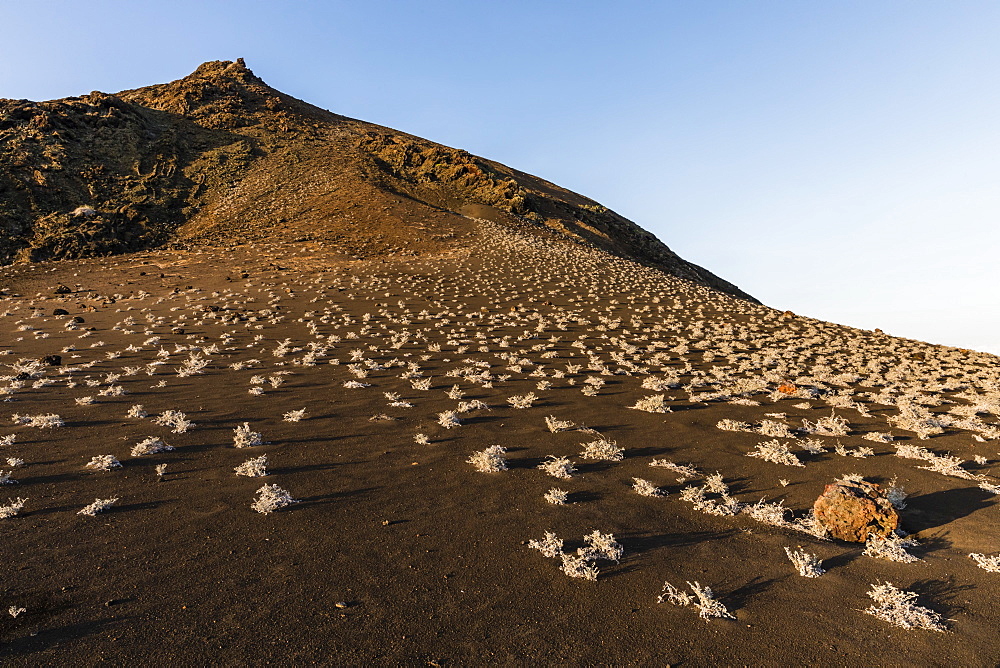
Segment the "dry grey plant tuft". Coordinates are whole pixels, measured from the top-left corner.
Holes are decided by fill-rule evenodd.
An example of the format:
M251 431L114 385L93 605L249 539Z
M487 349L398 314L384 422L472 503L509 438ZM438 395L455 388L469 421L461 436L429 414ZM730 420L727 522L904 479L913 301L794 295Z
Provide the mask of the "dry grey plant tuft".
M929 609L915 604L918 595L913 592L901 590L890 583L885 582L881 584L873 584L868 595L875 603L864 611L897 627L908 629L921 629L939 632L943 632L947 630L944 620L940 614Z
M642 478L634 477L632 487L637 494L648 497L663 497L667 494L650 481Z
M84 467L100 471L109 471L115 468L120 468L123 466L114 455L108 454L94 456Z
M251 508L262 514L269 514L279 509L300 502L291 496L289 492L280 487L276 484L266 484L257 490L257 497L251 505Z
M568 498L568 492L565 491L558 488L552 488L547 491L543 497L548 503L555 505L566 505Z
M172 427L173 433L186 433L190 428L195 426L193 422L187 420L185 414L179 411L173 410L166 410L162 414L153 420L157 424Z
M979 567L987 571L996 573L1000 572L1000 555L987 555L979 553L970 553L969 557L973 559Z
M870 533L863 555L886 560L904 563L912 563L921 560L905 551L909 547L914 547L919 544L913 539L904 538L894 535L883 537Z
M560 457L553 455L549 455L548 459L536 467L553 477L564 479L569 479L575 471L571 461L565 457Z
M713 618L724 618L735 619L724 604L714 599L713 591L708 587L696 582L686 582L693 592L693 596L676 588L668 582L664 582L663 590L657 599L658 603L668 602L674 605L683 606L693 606L698 610L699 616L707 622Z
M619 447L614 440L607 439L602 437L602 438L583 444L584 448L580 456L586 459L604 460L611 461L622 461L624 458L624 448Z
M795 454L791 452L787 445L780 442L775 438L770 441L759 443L755 450L747 453L747 456L758 458L774 463L782 464L790 466L801 467L805 466L799 460Z
M19 497L15 500L8 499L8 504L0 506L0 519L7 519L18 515L23 508L27 500Z
M493 445L481 451L477 451L471 455L467 462L473 464L477 471L487 473L493 473L507 470L507 465L504 456L506 449L498 445Z
M245 422L234 429L234 447L239 448L253 447L263 445L262 434L251 430L248 422Z
M538 549L546 557L560 559L562 572L570 577L596 581L599 574L599 568L593 562L600 560L607 560L618 562L623 554L623 548L614 538L613 534L604 534L597 529L584 537L585 546L578 549L575 554L563 552L563 540L559 538L552 532L547 532L542 540L530 540L527 545L533 549Z
M671 408L665 403L665 395L653 395L647 396L639 400L633 405L627 408L652 413L666 413L671 412Z
M572 429L576 426L573 422L560 420L552 416L547 416L545 419L547 427L551 433L555 433Z
M529 548L538 549L545 556L549 558L555 558L561 556L564 541L558 537L555 533L546 531L544 538L541 540L531 539L528 543Z
M461 420L458 416L455 411L444 411L437 415L439 425L447 429L449 429L461 426Z
M250 477L263 477L267 475L267 455L263 455L247 460L234 469L236 475Z
M172 446L168 445L157 437L148 437L134 446L131 451L131 456L136 457L159 453L174 450Z
M80 514L90 516L96 516L97 514L105 511L114 505L119 499L119 497L115 497L111 498L103 499L98 498L92 503L82 509L77 513Z
M808 553L801 549L797 550L793 550L788 547L783 547L788 558L796 568L800 576L811 578L819 577L826 572L822 567L822 561L814 555Z

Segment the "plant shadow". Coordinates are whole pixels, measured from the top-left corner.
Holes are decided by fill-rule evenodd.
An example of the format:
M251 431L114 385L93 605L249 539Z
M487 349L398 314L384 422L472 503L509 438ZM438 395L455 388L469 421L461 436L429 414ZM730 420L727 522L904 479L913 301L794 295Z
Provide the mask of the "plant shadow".
M642 553L666 547L674 548L688 546L726 538L736 533L736 528L719 531L702 531L665 533L659 534L647 532L629 533L621 535L621 539L628 549L628 553Z
M632 457L644 457L662 455L670 451L671 448L662 446L649 446L645 447L627 448L626 455Z
M614 466L617 462L605 460L598 460L593 462L577 464L576 468L581 473L598 473L607 471Z
M597 501L603 498L601 494L591 491L577 491L569 494L567 498L567 503L575 504L576 503L584 503Z
M333 463L326 462L314 464L279 468L272 471L275 474L289 474L316 471L324 471L333 469L343 465L345 463L339 462Z
M19 481L25 484L41 484L74 481L79 481L85 477L85 472L77 472L73 473L64 473L30 477Z
M787 575L781 577L768 579L761 577L756 577L748 583L733 590L721 599L730 610L738 610L742 608L753 598L765 592L778 583L792 576Z
M952 547L952 541L947 538L949 532L944 531L930 536L921 536L919 539L919 545L913 550L923 553L929 553L947 549Z
M937 611L947 615L966 611L966 607L954 600L963 592L977 588L972 584L957 584L955 576L947 575L940 578L918 580L911 584L907 589L918 594L919 597L927 602Z
M0 658L7 657L25 656L45 649L56 643L80 639L97 634L107 627L113 624L128 621L132 617L116 617L85 621L54 628L47 628L43 632L6 643L0 644Z
M352 497L379 490L375 487L368 487L340 492L336 492L311 496L298 499L299 503L290 506L283 512L296 512L315 505L322 505L343 499Z
M107 514L115 514L133 511L147 510L154 509L162 505L165 502L159 501L152 501L150 502L136 503L118 506L117 505L103 512Z

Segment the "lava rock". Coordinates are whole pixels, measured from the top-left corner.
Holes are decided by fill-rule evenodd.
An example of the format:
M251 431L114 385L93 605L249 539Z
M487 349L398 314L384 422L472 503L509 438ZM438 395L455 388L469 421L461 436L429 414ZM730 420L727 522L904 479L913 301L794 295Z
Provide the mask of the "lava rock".
M823 493L817 498L813 508L815 516L834 538L851 542L866 542L871 534L885 537L890 536L897 528L899 524L898 514L877 484L864 481L852 482L840 480L827 485Z
M65 309L59 308L57 308L53 310L53 316L56 316L69 315L69 311Z
M53 354L45 356L41 359L41 363L51 366L60 366L62 363L62 359L60 355Z

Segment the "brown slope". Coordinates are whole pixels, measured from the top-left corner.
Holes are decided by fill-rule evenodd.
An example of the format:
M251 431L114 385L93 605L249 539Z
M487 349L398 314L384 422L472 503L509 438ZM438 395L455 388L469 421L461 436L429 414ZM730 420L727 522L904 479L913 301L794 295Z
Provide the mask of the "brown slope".
M751 298L736 287L702 268L682 260L650 233L596 202L509 167L403 133L333 114L281 93L255 76L241 60L207 62L184 79L110 95L102 93L38 103L22 100L0 100L0 262L92 256L158 246L173 241L231 243L251 240L311 239L358 256L436 250L467 239L476 228L469 219L480 218L606 250L739 297Z
M20 514L0 520L0 562L8 564L0 591L0 662L7 665L236 665L407 666L552 665L591 666L998 665L996 579L967 555L999 552L997 498L972 481L927 470L925 461L893 456L896 445L916 445L965 459L968 471L988 473L972 456L995 457L996 443L976 441L973 430L998 428L1000 373L996 358L788 316L610 257L550 243L530 243L493 225L493 238L453 257L327 263L298 244L176 251L0 268L0 297L0 396L11 401L0 425L0 459L24 458L0 493L0 507L24 497ZM800 519L827 483L848 473L908 489L903 525L920 543L915 564L866 557L862 545L827 541L750 517L709 514L681 498L684 488L706 483L650 463L656 458L719 472L739 503L782 503ZM746 455L770 436L718 429L721 419L797 426L827 418L834 409L851 424L848 436L821 436L825 454L793 446L805 467L789 466ZM625 550L619 563L601 559L596 583L572 578L528 543L554 531L573 554L592 530L613 533ZM917 603L949 618L949 634L895 628L866 613L870 585L885 581L920 594ZM688 581L710 586L736 619L699 620L696 609L656 602L665 580L685 590ZM888 421L913 401L943 417L981 416L924 440ZM583 458L591 431L549 431L547 416L591 427L626 449L620 462ZM286 489L300 502L263 516L249 506L263 483ZM507 448L508 471L481 474L466 460L490 444ZM828 573L819 578L799 577L783 548L800 548L821 558ZM535 467L553 456L570 458L579 473L558 481ZM270 473L264 480L234 475L235 466L266 454ZM148 436L159 436L176 450L133 457L130 449ZM181 433L154 421L166 410L180 410L196 425ZM65 426L41 429L8 418L13 413L32 416L59 414ZM246 421L267 442L237 450L232 431ZM673 407L668 414L631 409L655 391ZM100 473L84 465L103 453L118 457L123 468ZM636 476L661 486L667 497L642 497L631 488ZM120 500L95 518L77 514L96 498ZM555 485L569 493L568 505L549 504L542 496ZM439 412L463 410L460 428L441 426ZM179 375L187 359L209 359L201 374ZM507 400L531 392L539 398L531 408L515 409ZM875 456L841 457L837 448L872 447ZM61 353L62 366L36 366L32 360ZM794 379L798 397L777 390L785 379ZM891 444L864 438L874 431L893 434ZM363 366L365 387L345 387ZM283 415L305 408L304 420L288 423ZM69 294L52 294L59 283L76 287ZM139 403L150 417L126 416ZM386 391L413 405L392 405ZM478 400L490 410L460 408Z

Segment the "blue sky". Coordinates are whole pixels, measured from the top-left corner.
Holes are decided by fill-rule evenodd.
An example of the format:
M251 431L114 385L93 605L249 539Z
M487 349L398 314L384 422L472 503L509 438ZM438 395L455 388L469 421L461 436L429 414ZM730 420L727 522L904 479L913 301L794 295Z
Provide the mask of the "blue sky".
M776 308L907 337L1000 353L1000 3L958 1L729 2L704 0L665 2L459 2L366 0L353 2L110 2L0 2L0 97L48 99L100 90L109 92L180 78L206 60L243 58L270 85L335 112L393 127L509 164L594 198L650 230L686 259L699 263Z

